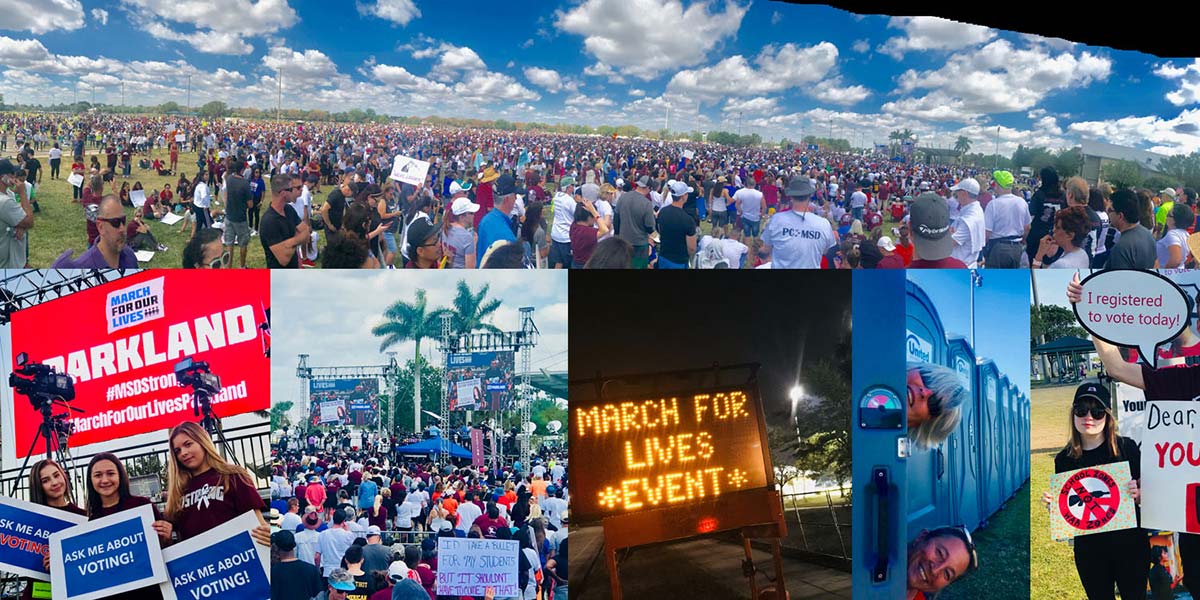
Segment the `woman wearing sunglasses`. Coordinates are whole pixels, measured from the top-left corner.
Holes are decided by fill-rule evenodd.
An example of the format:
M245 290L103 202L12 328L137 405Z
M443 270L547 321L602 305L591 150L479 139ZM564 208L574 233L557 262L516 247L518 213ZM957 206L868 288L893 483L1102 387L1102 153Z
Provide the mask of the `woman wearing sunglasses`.
M213 269L219 269L228 265L231 257L229 253L225 251L222 242L222 232L218 229L211 228L201 230L189 240L188 244L184 247L182 259L182 267L186 269L206 268Z
M978 569L978 559L974 543L969 532L964 526L942 527L931 530L924 530L908 545L907 580L907 600L922 600L933 597L944 588L957 580L967 573Z
M1069 418L1071 426L1069 442L1055 458L1055 473L1119 462L1128 462L1132 477L1127 490L1135 502L1140 502L1140 450L1134 440L1117 435L1117 422L1111 410L1111 399L1107 388L1096 383L1085 383L1077 388ZM1074 556L1078 575L1089 600L1114 599L1114 583L1123 600L1142 600L1146 599L1148 563L1150 557L1148 539L1141 527L1087 535L1074 538ZM1048 490L1041 498L1049 510L1056 499Z

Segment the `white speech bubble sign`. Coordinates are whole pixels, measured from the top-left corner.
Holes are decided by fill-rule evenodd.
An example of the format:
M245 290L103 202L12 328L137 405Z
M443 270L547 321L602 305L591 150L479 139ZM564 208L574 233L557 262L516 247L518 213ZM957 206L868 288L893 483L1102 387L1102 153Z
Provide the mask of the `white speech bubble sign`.
M1175 339L1188 325L1189 309L1186 293L1171 280L1153 271L1119 269L1094 273L1081 282L1082 290L1080 302L1074 304L1075 315L1082 327L1092 335L1111 344L1138 349L1138 360L1153 368L1157 366L1157 346Z

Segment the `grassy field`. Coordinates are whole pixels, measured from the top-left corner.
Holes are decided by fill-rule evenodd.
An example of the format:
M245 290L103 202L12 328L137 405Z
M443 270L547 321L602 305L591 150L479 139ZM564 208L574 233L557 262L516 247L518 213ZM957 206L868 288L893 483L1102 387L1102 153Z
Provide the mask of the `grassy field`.
M73 247L76 256L87 249L86 225L82 205L72 202L72 190L65 178L70 175L70 157L64 156L61 179L51 180L49 176L49 161L44 155L38 155L45 171L36 197L42 211L36 217L34 228L30 232L29 264L36 268L48 268L62 251ZM157 240L168 247L168 251L156 253L150 262L138 264L142 268L180 268L182 263L182 251L189 238L190 228L180 233L181 222L170 226L151 219L146 221ZM128 181L131 187L139 180L146 189L160 189L169 182L173 193L179 174L163 177L150 170L139 170L135 165L128 180L117 177L118 190L122 181ZM266 268L264 253L258 237L252 237L247 255L247 266L254 268ZM180 153L178 169L192 178L196 175L196 153ZM131 218L135 209L125 208L126 215ZM89 150L84 160L87 165L93 152ZM213 207L214 212L220 207L214 198ZM165 151L156 154L166 161ZM234 263L238 264L235 250Z
M1064 445L1068 435L1066 415L1072 403L1075 386L1061 386L1033 390L1031 394L1031 493L1033 500L1029 509L1029 532L1031 597L1058 600L1080 600L1085 598L1074 564L1073 552L1067 543L1051 541L1049 533L1049 514L1041 501L1041 495L1047 489L1049 478L1054 472L1054 457Z
M1029 548L1026 542L1030 526L1029 512L1030 496L1030 485L1019 490L1006 504L1004 508L990 518L988 528L976 531L973 535L980 561L980 570L945 589L938 600L960 600L984 598L995 599L1045 598L1037 593L1030 594Z

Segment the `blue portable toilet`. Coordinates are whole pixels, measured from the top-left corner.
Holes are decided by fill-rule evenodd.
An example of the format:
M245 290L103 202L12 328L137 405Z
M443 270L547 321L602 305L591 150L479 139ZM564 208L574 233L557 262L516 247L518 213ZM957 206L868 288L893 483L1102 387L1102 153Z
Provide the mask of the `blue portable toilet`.
M926 450L917 450L914 446L907 465L907 529L910 539L924 529L930 529L950 523L953 516L953 510L949 492L950 482L946 472L947 458L947 444L943 443ZM947 346L944 328L931 300L922 289L911 281L906 281L906 336L905 345L907 361L931 363L948 367Z
M951 478L950 486L951 502L955 512L953 522L963 524L970 530L974 530L981 520L979 462L980 449L978 420L979 408L976 362L974 350L963 336L951 335L948 341L948 352L951 368L957 372L970 393L970 400L961 406L961 423L949 439L948 461Z
M980 393L979 421L980 439L981 519L985 520L999 507L1003 500L1000 465L1001 440L1000 435L999 373L994 362L989 359L983 359L978 362L978 382Z
M1001 374L999 379L998 390L1000 401L1001 440L1000 445L1000 462L1002 489L1002 499L1006 501L1011 494L1013 477L1012 470L1012 446L1015 442L1013 416L1014 412L1011 403L1011 386L1007 374Z
M1022 429L1023 433L1021 437L1021 458L1018 464L1021 466L1021 475L1019 485L1023 485L1030 477L1030 466L1031 454L1030 445L1031 441L1030 402L1029 397L1021 392L1021 415Z

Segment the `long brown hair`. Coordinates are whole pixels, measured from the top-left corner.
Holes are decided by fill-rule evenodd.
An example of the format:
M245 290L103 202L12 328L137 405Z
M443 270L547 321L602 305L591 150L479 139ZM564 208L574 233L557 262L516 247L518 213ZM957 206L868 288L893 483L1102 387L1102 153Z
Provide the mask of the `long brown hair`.
M166 517L172 518L176 517L182 507L182 498L187 485L193 475L179 463L174 454L173 440L179 435L186 435L202 447L206 454L205 461L210 468L220 474L220 484L228 491L231 477L240 477L249 486L256 487L248 471L234 464L225 461L213 443L207 431L195 422L185 421L173 428L168 436L168 491L166 507Z
M48 466L52 466L58 469L62 476L66 485L64 497L68 503L74 503L73 489L68 475L60 464L53 460L49 459L43 459L36 462L30 469L28 482L30 490L30 501L38 505L49 506L48 500L41 482L41 470Z
M94 456L88 465L86 486L87 490L87 511L89 518L95 518L99 516L99 512L102 508L102 501L100 495L94 488L91 477L93 467L102 460L107 460L114 463L118 472L119 478L118 493L119 501L124 501L131 496L129 476L122 462L114 453L104 452Z
M1085 400L1081 402L1072 404L1068 417L1070 432L1070 437L1065 449L1072 458L1080 458L1083 451L1082 437L1074 423L1074 406L1082 404L1089 408L1096 407L1102 407L1099 403L1093 400ZM1103 433L1104 441L1113 457L1120 458L1120 451L1117 441L1117 423L1111 409L1105 409L1105 429Z

